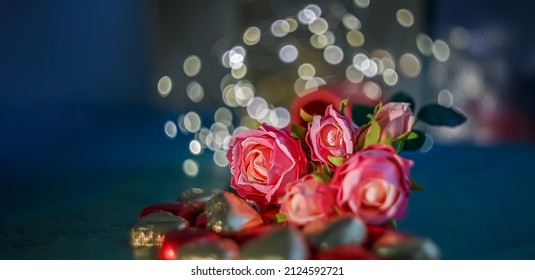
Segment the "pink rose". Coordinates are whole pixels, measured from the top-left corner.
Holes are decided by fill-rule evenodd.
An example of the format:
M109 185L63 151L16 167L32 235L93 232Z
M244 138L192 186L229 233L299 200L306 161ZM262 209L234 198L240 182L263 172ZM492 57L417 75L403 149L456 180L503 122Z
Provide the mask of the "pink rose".
M323 117L317 115L313 117L313 121L308 123L308 131L306 137L306 142L311 150L311 160L317 162L326 163L332 167L335 166L328 161L328 156L341 157L346 157L354 152L354 146L356 142L358 133L358 127L349 117L343 116L330 105L326 109Z
M395 102L391 102L386 104L377 112L376 119L379 124L381 128L381 141L386 140L387 138L387 132L391 134L392 139L395 139L404 133L411 131L414 120L414 116L410 107L410 103Z
M306 156L299 142L287 133L266 124L262 124L257 130L250 130L239 132L233 135L229 143L229 149L227 153L227 157L231 173L231 185L237 192L242 197L255 203L258 207L263 208L272 204L279 204L278 200L285 194L284 186L288 183L298 179L307 172L307 161Z
M354 154L338 167L331 182L331 187L338 190L337 199L337 205L343 211L349 211L356 214L369 224L381 224L390 219L398 219L404 217L410 191L410 180L408 175L413 162L397 155L392 146L375 144Z
M334 208L336 196L336 191L325 184L317 180L314 176L309 174L302 178L301 180L290 183L287 187L288 191L282 200L280 212L286 215L290 224L297 225L303 225L319 218L323 218L328 216L334 212Z

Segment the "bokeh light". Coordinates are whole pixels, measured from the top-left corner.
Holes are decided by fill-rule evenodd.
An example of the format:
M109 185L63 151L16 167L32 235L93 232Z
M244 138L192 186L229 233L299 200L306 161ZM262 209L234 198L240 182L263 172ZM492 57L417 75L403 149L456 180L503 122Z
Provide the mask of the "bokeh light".
M183 66L184 73L189 77L193 77L197 75L200 72L201 68L201 61L199 57L195 55L189 55L185 60Z
M204 97L204 90L202 86L197 82L196 81L192 81L187 85L186 92L191 101L198 103L202 101Z
M294 62L297 58L299 54L298 50L295 46L291 44L287 44L282 46L279 51L279 57L281 61L285 63L289 63Z
M164 97L168 96L172 88L172 80L167 76L163 76L158 82L157 87L159 94L163 97Z
M199 170L199 166L197 162L195 160L191 159L186 159L183 163L183 172L187 175L191 177L196 177L198 174Z
M399 24L404 27L411 27L414 23L414 17L411 11L410 11L406 9L401 9L396 12L396 18Z
M164 130L165 134L167 137L172 139L176 137L177 133L177 127L175 123L171 121L167 121L164 125Z

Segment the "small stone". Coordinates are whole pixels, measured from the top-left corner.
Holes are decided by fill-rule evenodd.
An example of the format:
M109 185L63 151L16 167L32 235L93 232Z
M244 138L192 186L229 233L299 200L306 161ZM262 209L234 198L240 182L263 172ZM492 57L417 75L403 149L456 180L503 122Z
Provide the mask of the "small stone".
M200 228L206 228L208 220L208 217L206 212L203 212L197 216L196 219L195 223L195 227Z
M360 245L340 245L331 248L327 250L319 250L317 253L315 258L319 260L373 260L378 259L372 252Z
M229 192L220 192L213 197L210 201L208 201L205 207L207 215L207 229L217 233L228 234L238 232L251 227L255 227L263 224L262 217L248 204L245 201L234 194Z
M440 252L437 245L432 241L430 239L412 236L407 234L395 232L388 232L376 241L372 249L375 255L382 259L409 260L435 260L440 258Z
M152 204L146 207L142 210L140 214L140 218L142 218L148 214L161 211L164 211L183 218L187 220L193 225L196 217L196 209L191 205L187 203L183 202L172 202L170 203L164 203Z
M161 211L162 212L154 212L146 215L135 225L133 227L130 232L130 243L132 247L145 247L160 246L164 238L166 232L173 229L183 229L189 227L189 222L183 218L174 215L170 213Z
M235 233L231 236L240 246L250 240L265 234L273 230L276 226L277 225L265 224L260 226L245 229L245 230Z
M360 245L365 241L366 235L366 225L360 220L350 216L342 216L338 217L335 217L325 222L317 222L307 226L304 230L306 236L309 242L315 247L321 250L326 250L341 245Z
M222 192L222 190L217 188L210 188L206 189L196 188L190 188L181 193L178 199L178 201L182 202L186 202L194 206L200 212L204 211L205 204L216 194Z
M158 254L158 258L164 260L177 259L179 256L181 248L185 245L192 242L206 242L211 241L218 240L222 237L217 234L203 229L193 228L187 228L182 230L174 229L168 232L165 236Z
M298 229L291 227L286 227L274 226L272 230L260 236L250 240L242 246L241 255L241 259L268 260L301 260L309 258L309 250L305 239Z
M178 259L187 260L231 260L239 258L239 246L233 240L227 239L223 239L221 240L213 240L197 242L191 242L184 245L179 249Z

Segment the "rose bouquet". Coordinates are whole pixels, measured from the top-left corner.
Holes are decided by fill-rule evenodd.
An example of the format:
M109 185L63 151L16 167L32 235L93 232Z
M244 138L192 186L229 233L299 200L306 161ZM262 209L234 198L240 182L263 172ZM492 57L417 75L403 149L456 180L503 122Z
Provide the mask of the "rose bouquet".
M133 247L154 246L159 248L158 257L164 259L188 259L195 258L230 259L438 259L438 250L431 240L396 231L396 220L404 218L411 192L424 189L409 176L414 162L399 155L400 151L419 149L425 141L425 134L412 128L417 120L433 125L457 126L466 119L455 110L437 105L428 105L422 108L417 115L413 115L414 103L406 94L398 94L383 105L380 101L374 108L349 104L347 100L338 100L339 104L325 104L320 110L323 114L312 114L300 107L298 113L302 121L287 128L280 129L261 123L257 129L237 132L230 139L227 154L231 175L231 190L205 189L190 189L182 194L178 202L152 205L142 211L139 223L131 230L131 243Z

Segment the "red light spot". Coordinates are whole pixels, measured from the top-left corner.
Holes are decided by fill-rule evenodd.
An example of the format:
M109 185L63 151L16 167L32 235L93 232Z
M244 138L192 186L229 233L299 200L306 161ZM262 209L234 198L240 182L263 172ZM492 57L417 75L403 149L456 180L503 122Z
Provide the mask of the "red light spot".
M162 248L162 255L161 253L162 259L167 260L172 260L176 259L177 255L175 251L171 246L167 246L167 248Z

